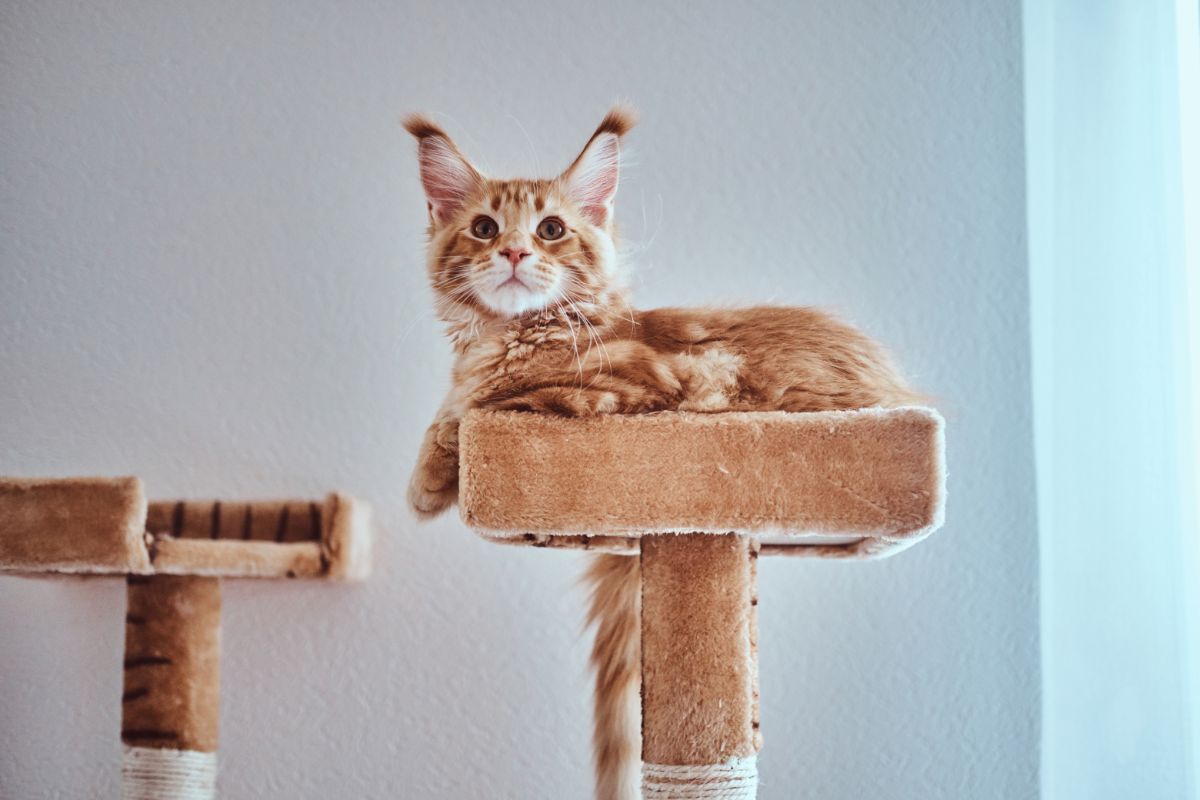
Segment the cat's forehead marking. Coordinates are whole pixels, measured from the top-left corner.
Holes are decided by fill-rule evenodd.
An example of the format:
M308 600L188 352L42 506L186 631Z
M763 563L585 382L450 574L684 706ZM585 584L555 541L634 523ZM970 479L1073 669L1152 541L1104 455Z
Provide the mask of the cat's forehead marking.
M545 208L550 190L550 184L546 181L514 180L495 182L489 192L489 200L493 211L499 211L504 205L533 206L538 212Z

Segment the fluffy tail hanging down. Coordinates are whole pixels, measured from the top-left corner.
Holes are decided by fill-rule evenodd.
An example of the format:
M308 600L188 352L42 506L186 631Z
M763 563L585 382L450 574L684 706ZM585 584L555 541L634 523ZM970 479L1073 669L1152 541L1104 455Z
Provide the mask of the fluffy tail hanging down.
M640 796L641 727L640 722L640 682L641 678L640 615L641 595L640 560L637 556L600 555L593 558L583 580L591 587L587 622L597 630L590 660L595 673L594 718L593 744L596 779L596 800L637 800Z

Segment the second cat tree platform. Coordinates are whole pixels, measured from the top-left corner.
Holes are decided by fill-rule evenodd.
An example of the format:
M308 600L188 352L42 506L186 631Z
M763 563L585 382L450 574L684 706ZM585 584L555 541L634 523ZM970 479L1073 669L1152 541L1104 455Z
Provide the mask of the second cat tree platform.
M124 687L121 699L122 800L211 800L216 792L220 678L221 582L226 579L360 580L370 570L370 518L368 506L346 494L332 493L321 500L239 501L148 501L141 481L135 478L0 478L0 574L116 576L126 581Z
M460 423L460 509L464 521L489 540L540 547L562 547L625 553L642 561L642 777L644 798L754 798L757 784L756 754L759 749L755 562L759 554L859 559L888 556L917 542L942 525L945 493L943 422L935 410L913 407L842 412L668 413L575 419L517 412L473 411Z

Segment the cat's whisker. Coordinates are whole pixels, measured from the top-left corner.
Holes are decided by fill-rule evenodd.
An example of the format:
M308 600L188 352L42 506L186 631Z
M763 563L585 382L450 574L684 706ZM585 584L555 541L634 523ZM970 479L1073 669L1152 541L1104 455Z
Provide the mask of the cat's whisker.
M578 309L573 301L568 300L564 300L576 318L576 319L580 321L582 326L584 322L583 316ZM588 346L581 360L587 361L592 350L593 338L589 332Z
M508 114L509 118L515 123L524 135L529 146L530 153L533 158L535 172L541 174L541 169L538 160L538 149L535 145L528 131L517 116L513 114Z
M414 314L405 328L398 340L397 344L398 348L402 348L406 343L408 338L411 334L418 322L423 321L423 314Z
M646 240L640 243L631 242L621 248L623 258L631 258L647 251L654 242L662 228L664 206L663 197L660 193L657 197L658 201L658 218L654 230ZM641 194L641 207L643 227L644 232L648 226L646 212L645 195Z
M453 296L470 290L474 287L470 281L458 281L458 282L446 284L437 287L442 296Z
M576 331L570 320L570 317L562 310L561 303L555 305L555 307L570 331L572 339L572 347L576 362L580 389L582 390L583 386L583 367L578 348L578 341Z
M580 320L587 329L589 333L589 348L588 352L590 353L590 341L594 338L601 354L601 368L603 368L606 361L608 365L608 370L610 377L613 375L613 363L610 355L602 337L591 322L586 315L579 311L576 305L572 303ZM595 377L598 377L599 371L587 387L589 388L595 383Z
M446 295L440 298L436 302L440 310L447 310L456 307L467 308L470 304L467 302L470 297L469 293L455 295Z
M591 306L595 306L598 302L595 294L590 287L586 285L576 277L568 274L566 278L568 282L568 287L575 290L584 297L579 297L579 302L584 302Z

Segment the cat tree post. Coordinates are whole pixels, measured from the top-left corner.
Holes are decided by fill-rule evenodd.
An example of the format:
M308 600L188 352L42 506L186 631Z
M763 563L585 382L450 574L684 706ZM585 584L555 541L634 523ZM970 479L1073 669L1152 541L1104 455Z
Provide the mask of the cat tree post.
M464 520L486 538L505 543L625 553L642 559L642 636L643 792L645 798L754 798L757 784L756 754L759 749L755 565L758 554L860 559L887 556L914 544L941 526L944 503L943 421L931 408L905 408L794 414L771 412L709 414L676 413L575 419L516 412L474 411L460 423L460 508Z
M123 800L210 800L215 792L218 741L221 582L222 578L364 579L369 568L369 512L363 504L343 494L332 494L323 502L293 500L276 502L147 502L138 478L75 478L71 479L0 479L0 571L29 574L56 573L126 576L127 595L121 737L123 745Z
M755 548L747 536L665 534L645 537L641 540L642 622L643 795L646 800L673 796L694 786L726 792L729 797L751 797L756 780L757 727L757 663L754 603Z
M128 800L154 800L161 797L206 798L214 794L218 743L221 590L220 579L211 577L128 575L121 736L124 748L123 767L124 797Z

